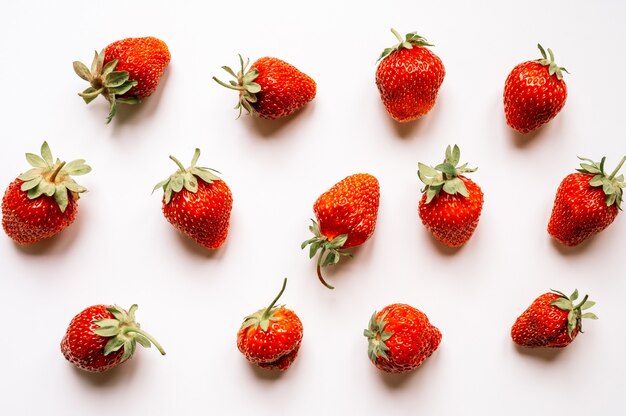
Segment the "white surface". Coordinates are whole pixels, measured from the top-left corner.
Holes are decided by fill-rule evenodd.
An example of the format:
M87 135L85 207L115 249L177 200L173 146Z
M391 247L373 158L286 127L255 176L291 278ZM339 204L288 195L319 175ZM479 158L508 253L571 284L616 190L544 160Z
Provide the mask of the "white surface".
M206 2L65 2L4 2L0 16L2 143L0 178L3 187L28 168L23 156L48 139L55 156L86 159L94 171L79 181L91 190L81 198L77 222L55 239L24 249L0 234L0 312L2 316L2 414L96 415L115 414L378 414L382 413L436 415L480 413L520 415L537 411L541 414L568 409L596 414L619 414L625 406L623 299L626 288L622 263L626 220L621 213L611 228L575 250L559 248L548 238L546 227L556 189L562 178L577 166L576 154L597 159L606 153L611 168L624 153L623 104L626 88L619 68L625 68L626 6L622 2L544 1L503 3L495 0L480 2L273 2L226 2L211 6ZM375 236L350 259L326 275L337 290L329 291L317 282L313 263L298 246L306 238L314 200L337 180L361 170L377 175L382 188L379 217ZM168 42L173 58L157 93L137 108L122 107L112 125L105 125L106 103L100 98L87 107L76 94L86 86L72 71L72 60L90 61L94 50L122 37L154 35ZM161 215L160 195L150 195L153 185L176 169L167 156L173 153L188 164L196 145L203 150L200 163L220 170L235 195L231 232L224 248L210 254L177 234ZM464 249L446 250L433 241L416 216L420 184L416 174L417 161L436 163L449 143L461 145L463 160L480 169L472 176L485 192L485 207L476 233ZM134 359L105 376L76 371L60 354L58 342L73 315L93 303L139 303L138 320L164 345L169 355L162 357L154 350L139 350ZM383 111L374 82L375 61L382 49L394 43L391 26L403 33L416 30L434 43L447 71L436 107L420 122L399 126ZM236 65L238 52L253 59L267 55L283 58L312 76L318 83L317 98L295 117L274 123L234 117L235 94L216 85L210 76L228 77L219 66ZM568 102L558 118L534 136L520 138L505 125L501 97L504 80L514 64L537 57L536 42L555 50L558 63L567 67ZM419 370L408 376L384 376L368 361L363 330L372 312L392 302L406 302L422 309L444 334L440 348ZM569 292L576 287L596 300L599 321L585 323L586 333L561 352L524 352L516 349L508 336L511 324L536 296L552 287ZM252 368L239 353L234 339L242 317L271 301L285 275L290 279L283 301L301 317L305 330L300 356L289 371L279 376Z

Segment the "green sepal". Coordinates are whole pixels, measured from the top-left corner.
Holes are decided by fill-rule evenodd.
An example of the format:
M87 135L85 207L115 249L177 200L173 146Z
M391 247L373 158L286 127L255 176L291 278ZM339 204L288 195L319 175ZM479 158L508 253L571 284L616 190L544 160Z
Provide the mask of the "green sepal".
M548 67L549 75L556 75L558 80L563 80L563 72L569 73L566 68L558 66L554 60L554 54L550 48L547 49L548 53L546 55L546 50L539 44L536 45L540 51L542 58L535 60L540 64Z
M287 278L284 278L282 287L280 291L269 306L245 317L242 325L243 328L254 327L255 330L259 328L264 332L267 332L272 321L277 321L278 319L275 314L286 305L276 305L276 303L282 295L286 287Z
M387 323L386 318L387 313L385 313L378 318L376 318L377 312L375 311L372 315L369 322L368 328L364 330L363 335L368 338L368 356L374 364L378 358L389 360L388 353L389 349L386 343L393 335L393 333L385 331L384 329Z
M399 43L389 48L385 48L379 57L377 61L379 61L385 58L395 51L403 48L407 49L411 49L415 46L435 46L427 42L425 38L419 35L415 32L407 33L403 39L400 34L392 27L391 31L397 39L398 39Z
M197 167L196 164L200 155L200 149L196 147L190 166L186 169L180 161L173 156L169 156L177 165L180 168L166 179L161 181L155 185L152 192L160 188L164 189L165 203L168 204L171 200L172 194L179 192L183 189L195 194L198 190L198 177L208 184L221 179L214 173L220 173L213 169L204 167Z
M64 213L68 205L70 196L76 200L79 193L87 192L87 189L79 185L73 180L72 176L83 175L91 171L91 167L87 165L83 159L74 160L68 163L53 158L50 148L47 142L43 142L40 152L41 156L31 153L26 153L27 162L35 167L18 176L18 179L22 180L21 190L24 191L29 199L35 199L43 195L54 198L61 211Z
M469 197L468 191L464 183L458 176L468 172L474 172L478 168L468 168L466 164L459 166L460 158L460 150L458 146L452 147L448 145L444 162L434 167L429 166L422 163L418 163L418 176L422 182L427 186L421 191L426 193L426 204L430 203L442 190L448 194L452 195L459 194L465 197Z
M88 104L92 101L99 95L104 96L110 104L109 113L107 119L107 125L117 113L117 103L125 103L134 104L141 101L136 97L129 97L119 98L139 83L137 81L129 79L129 71L114 71L118 63L118 59L111 61L104 65L104 49L100 53L95 52L90 71L83 63L76 61L73 64L74 72L82 79L90 83L90 87L78 94Z
M621 211L621 205L623 198L623 189L626 185L623 175L616 176L626 160L625 155L611 174L607 174L604 169L606 157L603 157L599 163L587 158L578 157L582 162L577 170L578 172L595 175L589 181L589 185L593 187L601 187L605 195L605 202L609 207L615 204Z
M332 239L329 239L321 234L319 226L317 222L311 219L312 224L309 227L310 232L313 233L314 237L305 241L301 245L301 249L303 249L310 244L309 257L312 258L318 255L317 263L322 267L337 264L342 257L352 257L351 253L341 251L348 237L348 234L344 234L337 236Z
M225 71L236 79L236 81L230 80L228 84L213 76L213 80L223 87L234 90L239 91L239 99L234 108L239 110L238 119L241 115L244 108L250 115L258 114L254 108L253 104L257 102L257 98L256 94L260 92L262 88L259 84L254 82L259 74L258 70L254 68L247 70L249 63L249 58L245 62L239 53L240 70L236 73L229 66L221 66Z
M560 297L550 302L550 305L564 311L568 311L567 322L568 320L567 331L568 337L572 339L572 334L575 329L582 333L582 318L598 319L596 315L592 313L586 313L584 314L580 311L588 309L595 305L595 301L588 300L588 295L585 295L581 302L574 304L574 302L578 297L578 292L577 288L569 297L562 292L551 289L552 292L558 294Z

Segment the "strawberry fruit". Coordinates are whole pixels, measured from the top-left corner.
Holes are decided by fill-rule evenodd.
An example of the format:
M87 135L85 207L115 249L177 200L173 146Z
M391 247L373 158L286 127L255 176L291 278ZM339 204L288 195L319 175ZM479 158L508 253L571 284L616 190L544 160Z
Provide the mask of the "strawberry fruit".
M261 309L245 318L237 334L237 345L240 352L252 363L262 368L271 369L285 370L294 362L299 350L303 335L303 326L295 312L284 307L284 305L274 306L285 290L287 281L285 277L281 290L277 296L267 308Z
M434 167L428 166L421 163L418 164L418 175L421 181L426 185L422 192L424 193L419 203L418 212L423 223L436 239L445 245L451 247L459 247L465 244L473 234L478 224L483 205L483 193L478 185L463 175L467 172L474 172L477 168L467 168L467 163L457 167L460 159L460 149L455 144L454 148L447 146L445 161Z
M2 201L2 226L7 235L17 243L23 245L35 243L58 234L74 222L77 213L79 194L87 190L75 182L72 176L84 175L92 170L82 159L72 161L68 163L53 158L49 145L45 141L41 147L41 156L30 153L26 153L26 159L33 168L20 175L8 186Z
M532 61L524 62L514 67L506 79L503 96L506 119L509 126L521 133L528 133L533 131L552 120L561 110L565 104L567 96L567 88L563 76L563 72L569 72L564 68L558 66L554 61L554 53L548 48L549 58L543 47L537 44L543 58Z
M376 71L376 83L383 103L387 111L396 121L405 122L414 120L428 113L434 105L441 85L445 75L445 69L440 58L431 51L427 46L434 46L427 42L425 38L413 32L406 35L404 40L395 29L390 29L400 42L393 47L385 49L379 57L379 64Z
M605 229L614 221L619 211L622 200L623 192L622 188L626 186L623 175L615 176L626 160L625 155L619 164L611 174L607 175L604 171L605 156L598 163L586 158L578 158L589 163L581 163L577 173L570 174L563 179L557 191L553 208L548 225L548 233L562 244L569 246L575 246Z
M241 70L236 73L226 65L221 68L237 79L227 84L213 76L214 81L225 87L239 92L239 100L234 109L239 109L239 117L244 109L251 115L267 119L276 119L287 116L295 112L314 99L316 94L316 84L313 79L285 61L271 57L263 57L254 62L248 71L249 59L244 63L243 58L239 55Z
M373 314L370 320L368 328L364 330L364 335L368 340L368 355L373 364L381 370L391 373L399 373L411 371L420 366L439 346L442 336L438 328L432 325L425 314L412 306L404 304L392 304Z
M87 308L75 316L71 321L61 342L61 350L66 359L82 370L93 372L103 372L111 369L131 358L135 351L137 342L148 349L153 343L161 354L165 356L165 351L153 337L141 329L139 324L135 320L135 312L137 308L136 304L131 306L128 312L117 306L95 305Z
M377 218L380 196L380 189L378 181L375 177L369 174L354 174L343 179L319 197L315 202L313 207L317 222L313 220L309 229L315 236L301 244L302 249L310 245L309 255L311 259L319 253L317 261L317 273L320 280L327 288L334 289L324 279L321 273L321 267L337 264L342 257L352 255L342 250L352 247L360 246L371 237L375 228Z
M563 348L570 344L578 334L582 332L582 318L598 319L596 315L592 313L581 312L593 306L595 302L589 300L586 294L581 302L575 305L572 303L578 299L578 290L574 291L570 297L558 291L553 290L539 296L517 319L511 329L511 337L516 344L526 347L536 347Z
M208 249L216 249L223 245L228 234L233 201L231 191L224 181L214 174L218 171L209 168L196 166L200 153L200 149L196 148L190 166L186 169L179 160L172 156L169 157L178 165L179 169L169 177L156 185L153 191L159 188L163 189L162 209L165 217L174 227Z
M82 63L76 60L73 64L74 70L78 76L91 84L91 86L79 94L88 105L93 100L99 95L103 95L110 104L110 108L107 123L111 121L117 111L117 103L136 104L154 93L161 77L170 61L171 57L168 47L163 41L153 37L143 37L141 38L127 38L111 43L104 49L100 53L96 52L90 70Z

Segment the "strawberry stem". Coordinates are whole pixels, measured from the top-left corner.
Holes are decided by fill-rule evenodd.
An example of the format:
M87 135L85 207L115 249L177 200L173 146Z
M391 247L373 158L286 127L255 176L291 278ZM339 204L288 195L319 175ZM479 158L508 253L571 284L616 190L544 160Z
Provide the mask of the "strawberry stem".
M137 333L143 336L149 340L157 349L161 354L162 355L166 355L166 353L163 348L154 337L153 337L148 333L138 328L134 327L127 327L123 329L122 333L126 334L129 333Z
M271 310L282 295L286 287L287 279L288 278L284 278L283 284L281 290L272 302L266 309L263 314L261 320L266 320L270 317L271 313Z
M608 179L611 180L612 180L621 168L626 160L626 156L624 156L621 160L617 167L615 169L611 174Z
M186 170L186 169L180 161L175 157L170 155L169 158L176 163L179 167L181 172L185 172Z
M57 167L51 174L48 179L49 182L54 183L58 174L64 166L65 166L66 162L61 162Z
M334 287L327 283L324 279L321 272L321 255L320 257L320 261L318 261L317 267L316 269L318 278L323 285L329 289L334 289Z

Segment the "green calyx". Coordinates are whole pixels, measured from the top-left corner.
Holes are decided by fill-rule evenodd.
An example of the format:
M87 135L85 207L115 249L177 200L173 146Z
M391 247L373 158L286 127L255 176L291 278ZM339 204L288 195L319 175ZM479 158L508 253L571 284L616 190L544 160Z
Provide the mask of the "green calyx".
M186 169L179 160L173 156L169 156L177 165L180 168L166 179L156 184L153 190L153 193L156 189L163 188L165 195L165 203L167 204L171 201L172 194L181 191L183 188L192 193L196 193L198 189L198 184L197 177L209 184L217 180L221 179L212 172L219 173L218 171L204 167L197 167L196 164L200 155L200 149L196 148L190 166Z
M379 61L385 58L395 51L403 48L407 49L411 49L415 46L435 46L427 42L425 38L419 35L415 32L413 32L406 34L404 40L401 36L396 30L392 28L391 31L397 39L399 43L389 48L384 49L377 61Z
M590 159L578 157L581 161L589 163L580 163L581 168L576 170L583 173L594 174L593 178L589 181L589 185L595 187L602 187L606 197L605 199L607 206L611 207L614 203L621 211L621 204L623 197L623 192L622 188L626 187L623 174L616 176L626 160L626 155L621 160L617 167L613 170L611 174L607 175L604 170L604 166L606 157L603 157L599 163L595 162Z
M97 327L92 331L99 336L110 338L104 348L104 354L105 356L124 348L122 362L132 357L136 349L137 343L146 348L150 348L152 343L162 355L166 354L161 345L150 335L146 332L140 329L140 325L135 321L135 312L138 306L134 303L127 312L119 306L112 306L106 309L115 317L111 319L105 319L95 320L94 323Z
M65 212L69 202L68 190L73 198L77 199L79 193L87 192L87 189L76 183L71 176L77 176L86 174L91 171L91 167L85 164L85 160L81 159L71 161L67 163L53 158L48 142L44 142L41 147L41 156L31 153L26 153L26 158L28 162L33 168L18 176L18 179L23 181L21 188L22 191L26 192L29 199L35 199L43 195L53 197L60 208L61 212Z
M371 361L375 363L377 358L382 358L386 360L390 360L386 352L390 350L385 343L394 334L383 330L388 322L385 319L387 314L385 312L377 321L376 317L377 313L375 310L370 320L368 328L364 330L363 334L368 340L368 355Z
M312 258L318 255L317 262L317 274L320 281L323 285L330 289L334 289L334 287L327 283L324 279L321 272L321 268L330 265L334 265L338 263L342 257L352 257L352 254L340 251L348 238L348 234L344 234L337 236L332 239L329 239L321 234L319 224L311 218L312 224L308 229L313 233L314 237L301 243L301 250L310 244L309 257Z
M559 67L554 60L554 54L550 48L547 49L548 55L544 49L540 44L537 44L542 56L543 57L535 61L547 67L550 75L556 75L558 80L563 80L563 72L570 73L563 67Z
M136 104L142 102L138 97L118 98L127 92L139 83L134 80L130 80L128 71L114 71L118 63L118 59L113 60L104 65L104 49L99 53L95 52L90 71L86 65L78 61L73 62L73 67L75 72L78 76L91 84L91 86L78 95L82 97L87 105L99 95L103 95L110 104L109 114L107 118L107 124L111 122L117 111L117 103Z
M442 190L451 195L459 194L465 197L469 196L466 186L458 176L467 172L474 172L478 168L467 168L467 163L457 167L460 160L460 148L456 145L453 147L447 145L445 160L444 162L434 167L428 166L418 162L418 175L421 181L426 185L422 192L426 192L427 197L426 204L430 203Z
M260 310L244 318L243 327L246 328L253 326L255 330L260 327L263 332L267 332L270 322L279 320L275 316L277 311L286 305L276 305L276 303L282 295L286 287L287 278L284 278L283 284L281 290L268 307Z
M595 320L599 318L594 313L582 313L582 311L590 308L595 305L595 302L588 300L588 295L585 295L581 302L575 305L573 302L577 300L579 294L577 288L569 297L559 291L550 289L561 297L549 303L551 305L565 311L569 311L568 316L568 324L567 333L571 340L573 331L577 328L582 334L582 319L587 318Z
M256 94L261 91L261 87L258 83L254 82L260 72L255 68L247 70L249 63L249 59L244 63L242 56L239 54L240 65L241 67L240 71L236 73L228 66L223 66L222 69L223 69L236 79L236 81L230 79L229 83L225 83L214 76L213 79L222 86L239 92L239 100L235 108L239 110L239 114L238 119L241 115L244 108L251 116L257 113L252 104L257 103L257 98Z

